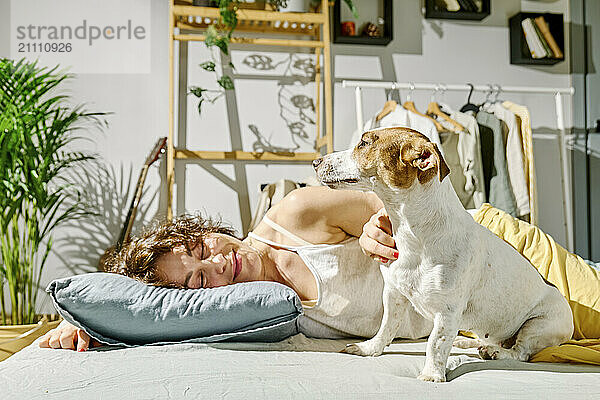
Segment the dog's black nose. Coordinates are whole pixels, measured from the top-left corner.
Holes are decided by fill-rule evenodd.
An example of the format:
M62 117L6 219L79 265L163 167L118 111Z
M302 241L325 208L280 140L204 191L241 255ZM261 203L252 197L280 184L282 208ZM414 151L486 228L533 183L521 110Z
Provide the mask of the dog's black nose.
M318 158L312 161L313 168L316 168L322 163L323 159L321 156L320 158Z

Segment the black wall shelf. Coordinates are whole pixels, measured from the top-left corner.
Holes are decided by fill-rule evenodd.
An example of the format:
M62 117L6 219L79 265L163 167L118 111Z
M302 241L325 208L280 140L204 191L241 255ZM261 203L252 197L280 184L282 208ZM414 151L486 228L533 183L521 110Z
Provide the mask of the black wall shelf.
M550 31L560 49L564 52L564 29L563 14L545 13L538 13L522 12L515 15L509 19L510 45L510 63L518 65L553 65L564 60L564 56L561 58L532 58L525 37L521 23L525 18L535 18L539 16L543 16L547 23Z
M477 12L469 11L462 9L458 11L448 11L442 1L438 0L425 0L425 18L430 19L440 19L463 20L481 20L490 15L490 0L481 0L481 9Z
M392 6L393 0L383 0L383 16L384 20L382 36L380 37L372 37L361 35L360 34L362 27L358 26L356 27L358 35L352 36L345 36L341 34L341 1L336 1L333 10L333 42L340 44L380 45L386 46L393 38L393 8ZM375 23L377 21L371 21Z

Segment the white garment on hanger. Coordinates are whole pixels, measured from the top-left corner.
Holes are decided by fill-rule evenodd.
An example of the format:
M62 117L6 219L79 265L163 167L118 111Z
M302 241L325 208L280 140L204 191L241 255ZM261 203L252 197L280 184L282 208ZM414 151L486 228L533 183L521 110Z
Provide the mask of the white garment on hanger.
M454 110L446 104L442 103L440 105L443 112L448 113L452 119L464 127L467 131L462 133L458 149L464 174L469 177L467 184L468 185L470 181L473 186L473 204L475 208L479 208L482 204L486 202L485 187L483 169L483 163L481 153L481 146L479 130L479 126L475 118L471 115ZM469 186L465 186L466 191Z
M516 203L518 216L523 216L530 213L529 198L529 191L525 174L523 155L522 140L520 131L520 127L513 112L505 108L499 103L494 103L484 107L488 112L492 113L506 124L508 128L508 134L506 138L506 152L507 166L511 188L512 188Z
M467 209L475 208L481 206L475 203L475 193L478 192L477 199L479 204L480 184L484 181L479 181L475 170L477 150L477 143L475 139L468 131L461 129L446 119L435 114L433 117L448 131L441 134L442 146L444 153L444 158L450 169L450 178L452 185L462 204ZM446 104L439 103L440 109L445 113L449 115L454 111Z
M407 110L400 105L398 105L394 110L385 116L378 122L375 117L368 120L365 124L362 132L356 131L353 136L351 143L354 147L360 140L362 133L372 129L390 127L406 127L416 130L426 136L431 141L437 144L441 152L441 141L437 130L433 122L427 118Z

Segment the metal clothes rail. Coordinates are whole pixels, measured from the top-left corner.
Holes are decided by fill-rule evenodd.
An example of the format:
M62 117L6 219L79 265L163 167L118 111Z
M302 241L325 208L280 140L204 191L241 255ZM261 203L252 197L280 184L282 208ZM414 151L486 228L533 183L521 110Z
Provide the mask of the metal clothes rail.
M355 101L357 128L362 129L364 125L362 107L362 88L401 89L433 91L467 91L507 93L549 94L555 96L555 110L558 132L559 154L561 169L562 191L563 208L565 223L565 231L568 251L574 251L573 226L571 188L567 150L565 139L564 113L562 99L562 95L574 95L574 87L561 88L551 87L517 86L483 85L427 83L370 81L342 80L342 87L355 87ZM536 192L529 195L536 195Z

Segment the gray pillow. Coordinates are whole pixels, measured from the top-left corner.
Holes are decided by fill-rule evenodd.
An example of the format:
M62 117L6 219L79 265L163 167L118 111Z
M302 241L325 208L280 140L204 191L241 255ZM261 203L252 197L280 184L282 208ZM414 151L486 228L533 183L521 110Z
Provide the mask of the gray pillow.
M296 321L303 311L300 300L295 291L284 285L273 282L249 282L208 289L174 289L147 285L125 276L109 273L92 273L53 280L46 290L50 293L55 307L65 320L82 329L98 341L108 344L130 346L135 345L183 342L248 341L278 341L298 333Z

